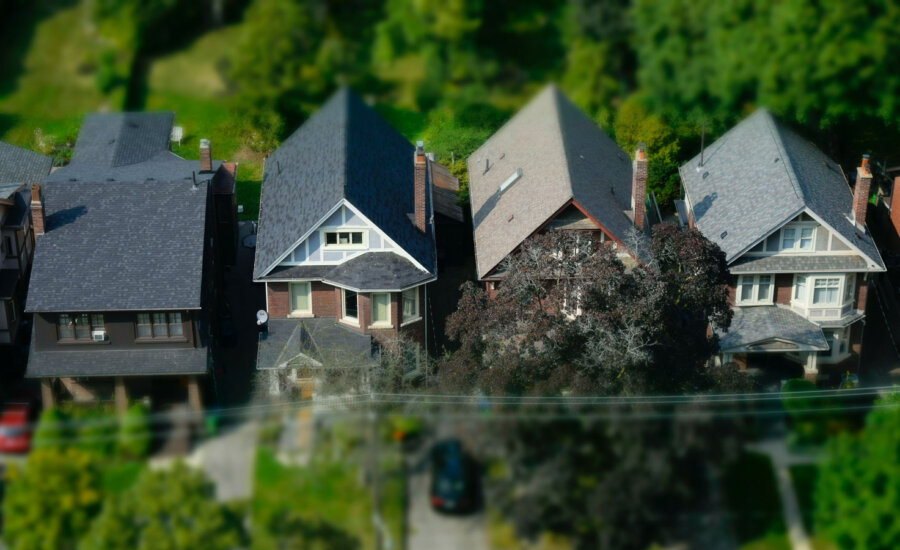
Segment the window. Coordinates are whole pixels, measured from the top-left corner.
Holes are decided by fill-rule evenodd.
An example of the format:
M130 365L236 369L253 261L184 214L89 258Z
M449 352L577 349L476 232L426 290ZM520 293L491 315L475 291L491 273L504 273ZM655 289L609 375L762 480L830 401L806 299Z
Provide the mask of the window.
M773 275L757 275L753 276L739 276L738 285L737 301L738 305L746 305L767 304L772 303L773 293Z
M402 296L402 317L404 321L408 321L416 319L420 317L419 310L419 291L418 287L403 291Z
M826 305L837 305L839 296L840 278L816 278L813 289L812 303L819 306Z
M372 324L390 325L391 321L390 314L390 308L391 298L389 293L372 293Z
M325 233L324 243L326 247L360 247L364 246L364 231L329 231Z
M138 313L136 316L136 333L138 339L179 339L184 338L184 331L183 318L180 312L156 312L152 313Z
M794 299L805 303L807 298L807 277L804 275L797 275L796 277L794 291Z
M69 340L88 341L92 340L92 331L105 331L105 324L103 314L93 313L65 313L59 315L57 327L59 340Z
M816 226L814 222L807 222L800 224L790 224L768 236L765 241L758 244L748 251L750 253L772 253L781 251L794 252L806 252L814 250L815 244Z
M793 228L783 228L782 233L781 250L789 249L793 249L795 245L795 240L796 230Z
M847 274L845 285L844 302L850 302L854 300L856 287L855 282L855 274Z
M802 227L800 230L800 239L799 248L802 250L811 250L813 247L814 227Z
M342 295L343 317L356 321L358 318L358 297L356 292L349 290L343 290Z
M291 309L291 313L311 313L311 284L308 282L301 282L299 283L290 283Z

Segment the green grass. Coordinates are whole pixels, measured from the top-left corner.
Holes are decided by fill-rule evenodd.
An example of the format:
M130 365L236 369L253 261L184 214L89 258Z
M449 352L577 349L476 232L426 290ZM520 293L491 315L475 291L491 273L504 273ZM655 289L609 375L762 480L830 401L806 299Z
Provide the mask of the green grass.
M783 518L780 499L770 460L765 456L755 453L745 453L726 473L724 481L724 490L731 515L733 530L742 550L789 550L790 546Z

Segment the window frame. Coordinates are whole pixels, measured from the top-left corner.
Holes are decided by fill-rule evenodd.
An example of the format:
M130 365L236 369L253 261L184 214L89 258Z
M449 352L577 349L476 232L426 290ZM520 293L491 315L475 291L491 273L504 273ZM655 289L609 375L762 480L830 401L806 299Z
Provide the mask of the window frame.
M377 328L388 328L393 326L391 311L391 293L387 292L374 292L370 294L370 327ZM382 299L387 298L387 320L376 320L376 297Z
M106 329L104 313L100 312L64 312L58 314L56 322L57 336L57 342L62 343L89 343L100 344L108 341ZM72 321L66 324L71 326L72 336L63 336L61 328L64 325L61 322L64 316L69 317ZM103 330L104 334L104 341L93 341L93 332L96 330ZM87 325L87 336L83 336L79 337L79 326ZM78 318L85 318L88 322L79 324Z
M289 316L307 316L313 313L311 281L299 281L297 282L289 282L288 286L289 312ZM294 288L303 285L307 286L306 287L307 309L297 309L294 300Z
M348 229L329 228L321 230L320 242L323 249L336 250L356 250L368 248L368 230L360 228ZM340 235L343 233L349 234L349 242L345 244L340 243ZM353 243L353 234L361 234L360 243ZM331 243L327 242L329 233L335 235L336 243Z
M771 255L783 253L792 254L798 254L815 253L817 232L821 226L816 222L809 220L804 220L788 223L768 235L748 250L745 254L754 255ZM785 246L785 239L793 242L789 248ZM785 232L791 232L793 236L787 237ZM804 231L810 232L809 236L804 237ZM770 249L770 245L775 245L776 249ZM803 247L804 242L808 243L808 247Z
M775 278L774 274L755 274L753 275L739 275L736 286L735 299L735 305L742 306L771 305L774 303L775 287ZM768 284L768 290L767 297L763 299L759 298L760 287L764 284ZM751 298L747 299L743 299L743 289L748 283L751 288ZM764 277L768 277L768 282L762 283L760 279Z
M842 308L848 304L852 304L856 298L856 273L798 273L794 275L792 286L792 304L808 310L809 308L819 309ZM838 280L837 293L837 300L834 302L814 303L817 281L833 279ZM802 299L797 296L798 282L801 278L805 280L806 288L806 296ZM853 290L849 295L848 290ZM823 288L834 288L832 287L819 287Z
M420 290L418 286L413 288L402 291L400 297L400 314L403 325L418 321L422 318L420 300ZM415 309L414 315L406 316L405 307L408 299L406 294L411 294Z
M359 293L355 291L341 288L341 320L358 325L359 323ZM356 303L356 316L351 316L347 315L347 293L351 293L354 295Z
M184 326L187 322L188 317L183 311L141 311L135 313L133 330L134 328L135 341L143 343L150 342L183 342L188 341L188 329ZM156 327L162 324L156 322L156 315L163 315L165 320L166 336L157 336L156 331ZM149 326L150 330L150 336L140 336L140 327L143 325ZM146 315L149 319L149 323L140 323L140 315ZM173 327L180 326L181 334L173 334ZM180 321L175 322L171 319L176 315L180 316Z

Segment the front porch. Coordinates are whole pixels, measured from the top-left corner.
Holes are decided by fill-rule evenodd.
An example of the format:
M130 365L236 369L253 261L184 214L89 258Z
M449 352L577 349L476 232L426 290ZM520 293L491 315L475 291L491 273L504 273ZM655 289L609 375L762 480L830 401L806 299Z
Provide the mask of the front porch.
M179 376L130 377L122 376L96 377L51 377L41 378L41 394L44 408L55 407L59 402L69 400L80 403L114 402L117 414L124 414L131 401L148 399L154 408L160 408L188 404L191 411L199 416L203 411L203 392L199 375Z

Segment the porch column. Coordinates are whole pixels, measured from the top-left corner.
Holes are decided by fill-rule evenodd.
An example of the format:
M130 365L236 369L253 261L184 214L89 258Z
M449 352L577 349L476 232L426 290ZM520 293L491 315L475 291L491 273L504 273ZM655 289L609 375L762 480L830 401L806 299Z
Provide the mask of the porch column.
M46 409L55 406L55 393L53 387L53 378L41 378L41 390L43 407Z
M201 412L203 409L202 398L198 382L196 376L190 376L188 379L188 399L191 410L197 412Z
M805 379L815 383L818 377L817 359L818 355L815 351L806 353L806 360L804 364L804 377Z
M123 377L117 376L115 379L115 392L114 390L115 398L116 410L119 415L123 415L127 411L128 403L127 391Z

